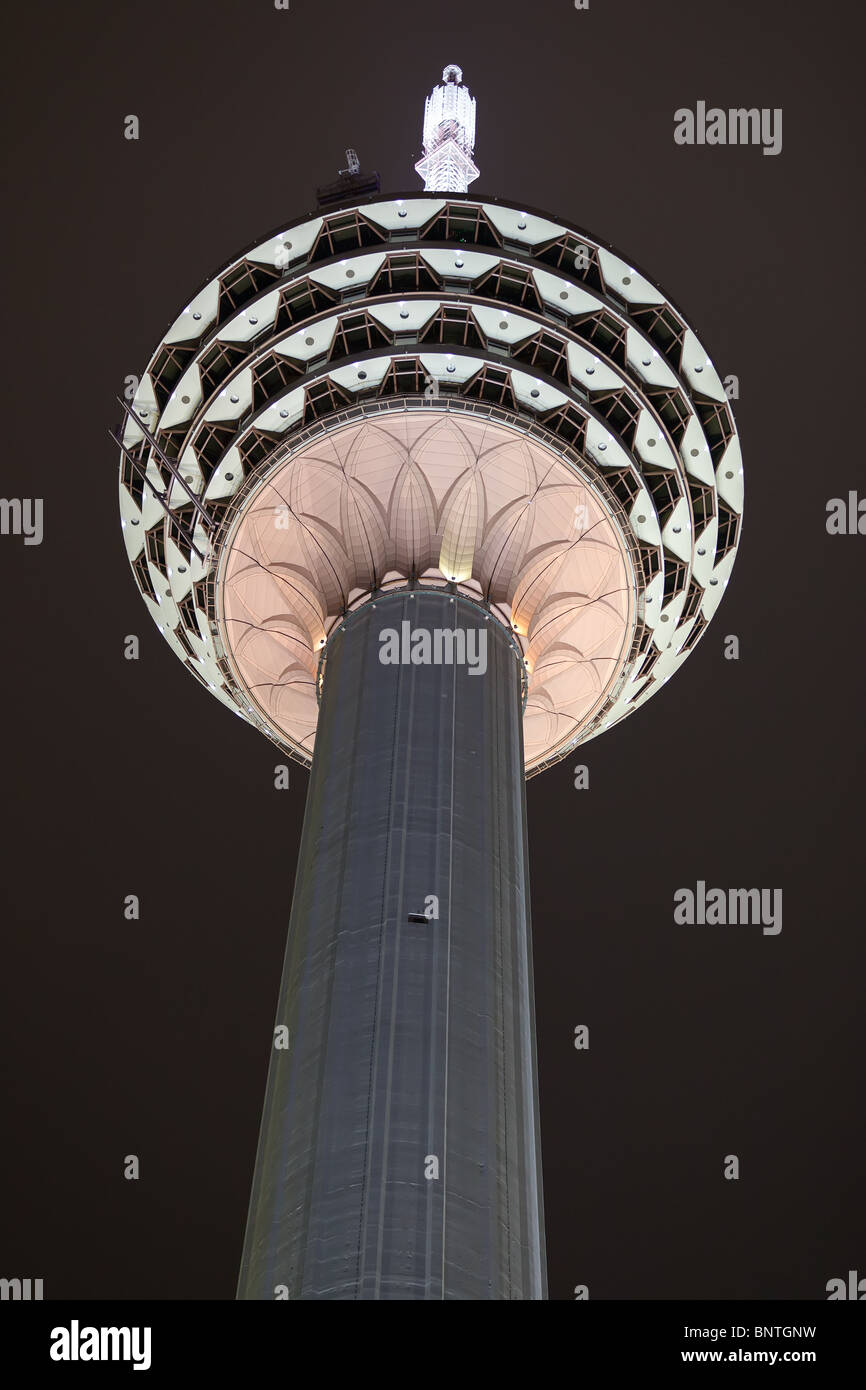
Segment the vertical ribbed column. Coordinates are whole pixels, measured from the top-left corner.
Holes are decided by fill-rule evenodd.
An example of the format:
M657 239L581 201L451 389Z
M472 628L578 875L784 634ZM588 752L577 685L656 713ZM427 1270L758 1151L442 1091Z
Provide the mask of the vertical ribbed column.
M538 1128L519 661L506 631L477 606L446 594L417 591L379 599L354 613L330 642L276 1023L288 1029L288 1048L272 1053L238 1292L242 1299L321 1299L537 1299L546 1295Z

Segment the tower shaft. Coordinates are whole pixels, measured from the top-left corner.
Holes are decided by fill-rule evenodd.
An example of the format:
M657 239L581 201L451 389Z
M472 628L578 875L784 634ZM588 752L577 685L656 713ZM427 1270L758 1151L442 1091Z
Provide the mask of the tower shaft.
M428 590L383 597L351 614L329 645L276 1025L288 1030L287 1048L275 1048L270 1065L238 1294L253 1299L537 1299L546 1294L538 1124L519 661L506 630L473 603ZM399 658L423 655L418 630L429 633L431 664L407 664Z

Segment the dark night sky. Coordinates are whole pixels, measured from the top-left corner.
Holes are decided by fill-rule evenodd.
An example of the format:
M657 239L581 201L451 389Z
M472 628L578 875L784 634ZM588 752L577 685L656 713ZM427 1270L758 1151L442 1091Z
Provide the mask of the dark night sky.
M566 1299L584 1282L593 1298L823 1298L827 1279L866 1266L863 1002L864 961L862 576L866 537L826 535L825 502L865 485L858 423L863 205L858 141L863 82L854 7L757 0L712 5L676 0L594 0L583 14L568 0L469 0L461 5L297 0L282 14L267 0L154 0L147 5L19 6L6 22L4 496L45 498L45 543L1 537L5 721L2 1006L5 1138L0 1150L0 1276L44 1277L46 1297L233 1298L240 1254L307 780L294 768L289 792L273 790L275 751L185 674L147 616L128 569L118 523L114 398L200 283L245 245L314 207L314 186L335 176L350 143L390 193L415 188L424 96L448 62L459 62L478 105L478 190L551 211L620 248L664 287L702 335L722 376L737 373L746 480L745 534L719 616L675 680L634 716L528 786L544 1175L551 1298ZM673 110L697 103L784 108L783 152L675 145ZM672 893L702 878L710 884L784 889L784 929L675 926ZM243 905L252 866L262 888L254 919ZM141 921L123 920L125 894L141 895ZM123 1181L126 1153L141 1156L142 1180ZM123 660L123 636L141 636L141 661ZM576 760L589 764L590 790L572 788ZM140 116L141 141L123 140L123 117ZM727 1153L740 1155L740 1182L721 1177ZM571 1045L576 1024L591 1026L588 1054ZM740 636L741 660L723 659L725 635Z

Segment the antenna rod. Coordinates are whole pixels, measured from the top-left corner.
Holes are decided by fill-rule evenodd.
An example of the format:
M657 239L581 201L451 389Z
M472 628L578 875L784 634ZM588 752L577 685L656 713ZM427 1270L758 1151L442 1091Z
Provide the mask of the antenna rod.
M127 402L120 397L116 397L120 405L144 436L173 478L187 494L187 496L208 526L213 526L213 519L201 503L177 469L173 460L166 455L155 438Z
M157 491L148 477L145 469L140 462L125 446L121 434L109 429L109 435L117 445L136 473L147 486L155 500L159 503L166 515L176 526L183 539L202 563L206 563L205 557L195 544L194 536L180 516L170 508L166 494Z

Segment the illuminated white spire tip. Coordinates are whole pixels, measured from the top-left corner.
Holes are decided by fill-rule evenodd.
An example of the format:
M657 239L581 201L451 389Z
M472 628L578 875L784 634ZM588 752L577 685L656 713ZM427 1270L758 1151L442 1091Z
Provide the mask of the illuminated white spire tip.
M449 64L443 70L442 81L426 99L423 132L423 157L414 167L424 181L425 191L466 192L470 183L479 176L479 171L473 161L476 103L463 83L462 69L457 64Z

